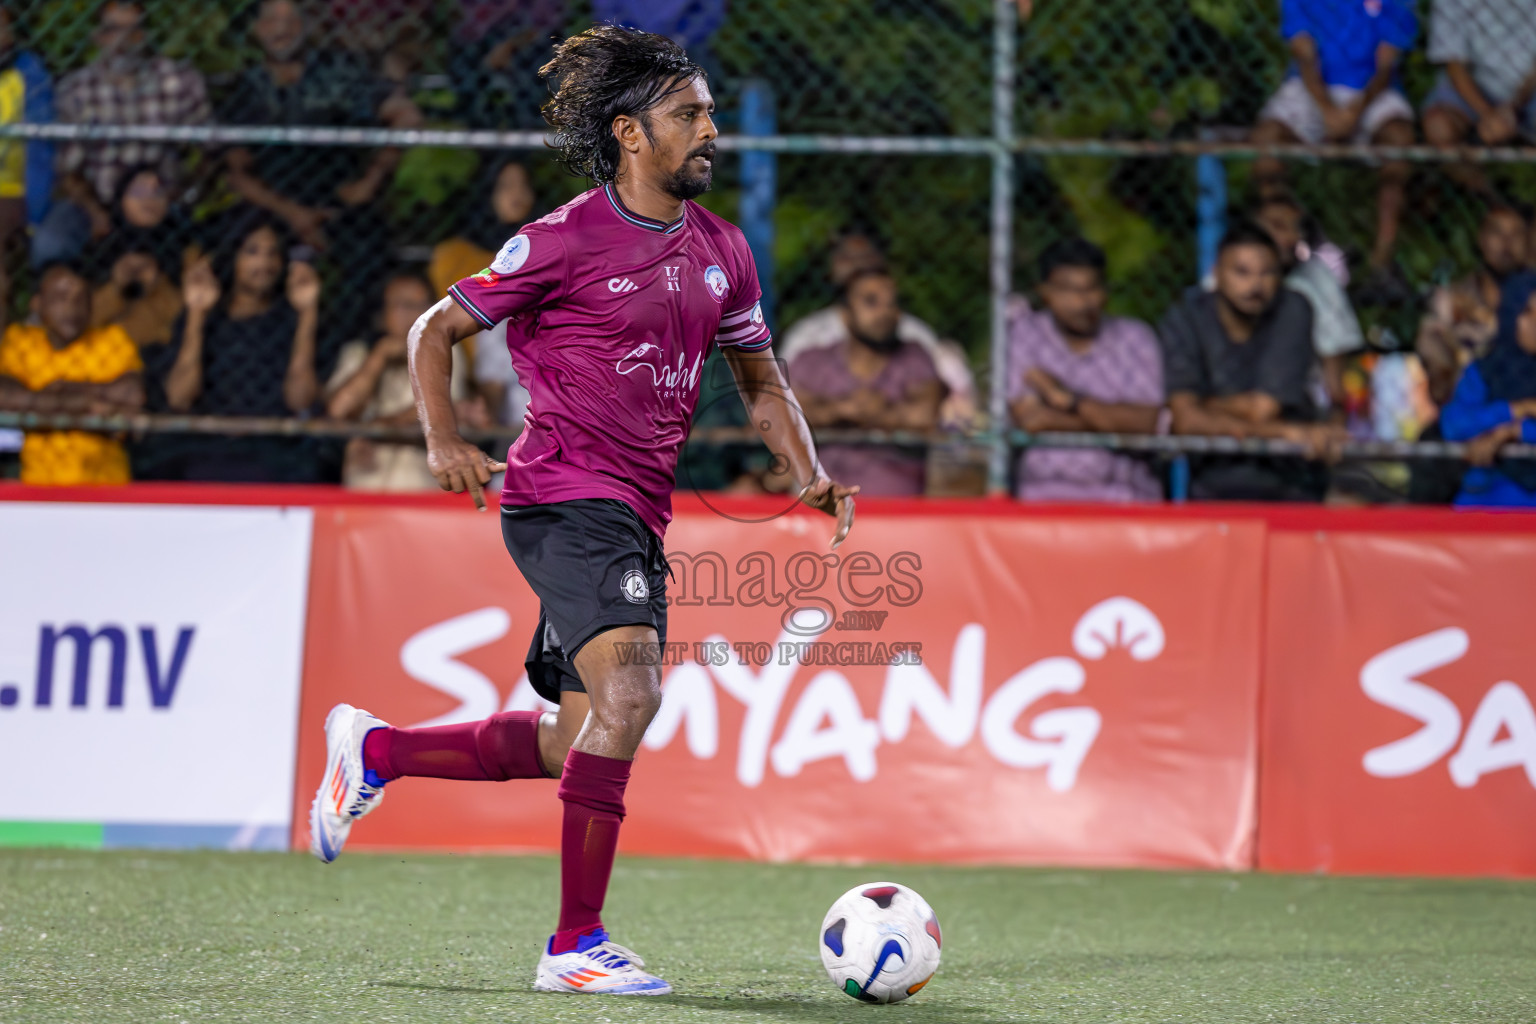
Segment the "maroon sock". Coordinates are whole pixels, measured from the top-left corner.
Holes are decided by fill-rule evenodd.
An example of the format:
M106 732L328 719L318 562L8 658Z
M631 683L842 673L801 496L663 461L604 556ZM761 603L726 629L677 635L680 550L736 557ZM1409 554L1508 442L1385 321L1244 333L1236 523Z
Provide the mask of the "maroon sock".
M385 727L371 730L363 742L363 767L385 781L406 776L485 781L548 777L539 753L538 728L541 712L504 712L479 721L418 729Z
M558 928L550 946L551 954L576 950L580 936L602 926L600 916L615 857L620 825L625 813L623 798L632 762L572 750L567 756L557 795L564 803L561 857L561 904Z

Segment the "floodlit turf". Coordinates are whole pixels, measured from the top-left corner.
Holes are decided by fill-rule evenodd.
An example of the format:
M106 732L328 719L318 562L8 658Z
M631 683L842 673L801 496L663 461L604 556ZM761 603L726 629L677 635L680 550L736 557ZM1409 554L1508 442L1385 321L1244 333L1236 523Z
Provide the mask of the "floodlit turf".
M300 855L15 850L0 852L0 1022L203 1022L720 1021L1089 1022L1348 1022L1536 1022L1536 884L1053 870L798 867L625 859L617 868L608 921L616 939L640 951L679 990L676 996L647 1000L539 995L529 991L539 942L551 925L558 863L547 858L350 855L328 868ZM883 876L911 884L930 900L945 927L944 961L933 983L906 1005L879 1008L858 1004L831 988L818 962L814 933L829 902L851 885Z

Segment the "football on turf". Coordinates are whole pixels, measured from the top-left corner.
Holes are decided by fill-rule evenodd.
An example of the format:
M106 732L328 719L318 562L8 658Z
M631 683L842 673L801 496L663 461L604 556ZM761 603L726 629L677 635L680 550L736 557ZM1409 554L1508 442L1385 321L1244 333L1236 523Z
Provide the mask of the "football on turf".
M870 1003L895 1003L906 999L927 984L940 963L941 931L933 911L919 894L907 887L891 882L872 882L851 889L833 904L822 924L819 936L820 955L833 983L848 996Z

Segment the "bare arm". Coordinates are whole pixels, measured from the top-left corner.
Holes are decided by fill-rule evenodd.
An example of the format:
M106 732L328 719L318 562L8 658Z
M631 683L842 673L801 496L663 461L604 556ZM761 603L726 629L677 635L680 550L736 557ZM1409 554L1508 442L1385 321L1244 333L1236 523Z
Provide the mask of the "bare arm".
M884 406L875 416L867 420L865 425L875 429L928 431L938 427L939 413L947 389L941 381L935 379L926 382L908 392L901 401Z
M1536 94L1536 67L1534 65L1508 104L1514 111L1522 112Z
M1447 76L1458 94L1473 110L1479 119L1486 117L1493 111L1494 105L1490 103L1476 83L1466 64L1460 61L1450 61L1445 66Z
M1274 397L1264 392L1253 391L1237 395L1204 399L1202 405L1207 410L1238 419L1250 425L1266 423L1278 420L1281 410L1279 403Z
M203 356L207 311L189 306L186 311L181 340L175 361L165 381L166 400L170 408L179 412L189 411L203 390Z
M1240 400L1249 396L1237 396L1233 399L1202 400L1192 392L1177 392L1170 396L1169 405L1173 420L1173 432L1179 434L1235 437L1239 439L1281 437L1283 424L1255 418L1243 411L1244 407Z
M848 535L854 519L854 496L860 488L838 485L826 475L819 462L806 418L801 413L777 360L770 351L744 353L731 345L722 349L752 423L756 425L770 452L786 461L793 487L798 491L800 501L835 517L837 524L831 545L835 549Z
M349 420L359 418L377 389L378 382L389 362L389 354L379 345L374 345L357 371L336 387L328 397L326 411L331 418Z
M248 148L237 147L227 151L226 160L230 185L241 198L278 216L291 223L309 212L305 206L287 199L274 190L253 173L254 158Z
M1296 63L1301 80L1307 91L1322 109L1326 110L1334 106L1327 87L1322 78L1315 41L1308 33L1299 33L1290 40L1289 48Z
M1357 118L1383 93L1391 86L1394 74L1402 54L1401 50L1387 43L1380 43L1376 52L1376 71L1360 95L1354 102L1354 108Z
M0 374L0 409L11 412L34 412L33 404L38 394L8 375Z
M285 402L291 411L297 413L307 410L314 404L319 392L319 386L316 363L317 310L300 311L288 367L285 375L283 387Z
M97 389L97 399L101 405L109 407L109 413L126 415L140 412L143 408L145 400L145 391L142 372L131 372L123 375L111 382L99 385L87 385Z
M458 432L451 390L452 350L454 344L480 332L484 328L450 297L445 297L420 317L413 326L408 337L409 373L416 402L417 416L423 428L428 452L428 465L441 487L456 493L468 491L480 512L486 509L482 491L493 473L505 470L506 464L492 459L477 447L463 440Z
M1016 420L1027 430L1071 430L1116 433L1155 433L1161 405L1104 402L1077 394L1068 389L1057 379L1039 367L1031 367L1026 375L1026 382L1034 392L1012 403ZM1045 422L1062 425L1043 426Z
M229 182L234 191L246 201L267 210L285 221L302 242L320 250L328 248L328 241L323 230L325 222L331 215L330 211L306 206L285 197L255 175L253 168L254 158L247 148L234 148L225 156Z
M1088 426L1081 416L1053 408L1040 401L1036 396L1029 395L1013 401L1010 405L1010 412L1016 426L1029 433L1048 432L1079 432L1087 430Z
M1154 405L1146 405L1127 403L1102 403L1092 399L1084 398L1079 400L1078 415L1089 430L1108 433L1139 434L1150 434L1156 432L1161 407Z
M336 190L337 197L345 204L351 206L361 205L372 200L389 181L398 166L403 154L399 147L386 147L377 151L360 177L353 181L342 184ZM384 126L396 129L420 128L424 119L419 109L402 90L394 93L381 105L377 116Z
M1246 416L1223 410L1220 402L1207 401L1203 403L1194 393L1176 392L1169 398L1169 407L1173 415L1173 431L1178 434L1283 440L1302 446L1306 457L1332 462L1338 459L1345 436L1341 428L1332 425L1288 423L1273 419L1251 418L1253 409ZM1227 408L1243 409L1241 405L1228 404ZM1252 396L1236 396L1238 400Z
M300 261L290 264L286 298L299 314L289 362L284 381L284 397L289 409L296 413L305 411L313 405L319 393L319 384L316 366L316 342L320 285L318 273L312 265Z
M60 194L69 201L85 209L91 219L93 237L102 237L111 230L112 222L110 214L101 203L92 187L80 172L71 172L64 175L59 185Z
M141 410L144 402L143 379L139 372L131 372L107 383L57 382L40 391L32 391L13 378L0 374L0 407L10 411L50 414L75 414L98 415L132 414Z
M853 396L835 398L802 391L793 394L799 404L800 412L809 426L819 428L851 425L857 418L855 401Z

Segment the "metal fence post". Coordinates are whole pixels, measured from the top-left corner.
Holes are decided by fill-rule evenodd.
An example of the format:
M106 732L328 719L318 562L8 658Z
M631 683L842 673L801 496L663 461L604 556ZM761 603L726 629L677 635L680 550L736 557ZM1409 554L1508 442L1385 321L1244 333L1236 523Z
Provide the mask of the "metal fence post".
M774 211L776 200L776 153L760 150L746 150L741 157L740 226L753 254L762 288L762 305L765 318L772 329L778 327L774 317ZM773 136L777 133L774 95L768 83L760 79L752 79L744 84L741 101L741 133L752 136Z
M993 126L991 234L990 241L990 279L991 301L989 421L992 433L987 492L994 495L1007 493L1009 456L1006 381L1007 303L1012 284L1012 219L1014 150L1013 104L1016 55L1016 0L994 0Z

